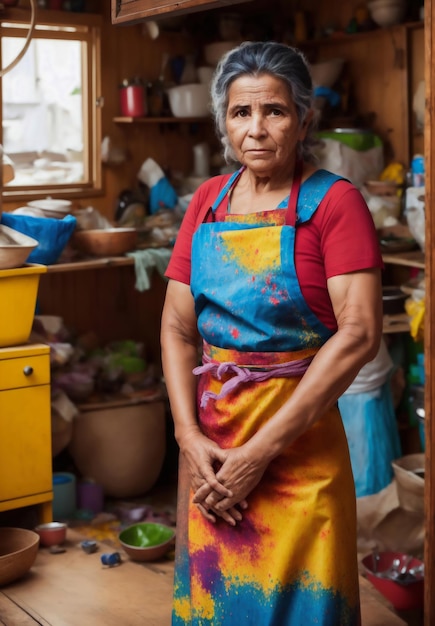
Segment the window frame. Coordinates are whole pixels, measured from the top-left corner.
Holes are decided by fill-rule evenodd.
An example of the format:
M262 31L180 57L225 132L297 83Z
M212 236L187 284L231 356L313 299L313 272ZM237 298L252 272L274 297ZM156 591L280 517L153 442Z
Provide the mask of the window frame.
M3 202L26 201L31 195L32 199L43 197L60 195L65 198L99 195L103 194L101 151L102 129L101 111L104 101L101 95L101 45L102 19L100 15L38 10L37 20L32 38L47 38L47 29L52 39L80 40L87 51L83 69L83 84L87 86L87 114L83 120L83 131L88 140L87 150L84 155L84 170L87 174L87 181L82 183L38 185L34 186L14 186L13 181L2 189ZM12 9L4 16L0 25L0 37L19 34L25 37L28 30L29 12L21 9ZM3 144L3 105L0 108L0 143ZM0 97L3 104L2 85L0 79ZM1 50L0 45L0 64L2 67Z

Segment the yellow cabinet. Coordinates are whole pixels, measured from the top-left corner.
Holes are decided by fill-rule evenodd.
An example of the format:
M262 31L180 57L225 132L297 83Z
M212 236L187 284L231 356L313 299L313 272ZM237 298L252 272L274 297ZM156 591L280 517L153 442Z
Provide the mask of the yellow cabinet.
M49 347L41 344L34 344L0 349L0 511L39 504L40 522L52 521L52 502L53 496L52 483L51 424L50 381L50 370Z

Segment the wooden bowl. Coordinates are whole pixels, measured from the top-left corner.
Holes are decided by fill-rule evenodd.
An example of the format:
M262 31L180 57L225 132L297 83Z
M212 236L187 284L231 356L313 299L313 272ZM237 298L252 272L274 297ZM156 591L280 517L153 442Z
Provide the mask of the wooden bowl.
M76 231L72 237L71 244L86 255L101 257L108 256L108 257L121 255L136 248L137 242L137 230L134 228L111 228L107 229L97 229Z
M152 522L144 522L135 524L124 529L119 535L119 540L124 550L132 560L139 561L151 561L161 559L174 545L175 533L174 529L166 525Z
M0 528L0 586L8 584L24 576L34 563L37 555L40 539L38 533L25 529L8 527Z
M393 181L367 180L364 185L370 195L385 196L390 196L397 197L397 193L400 188L400 185Z

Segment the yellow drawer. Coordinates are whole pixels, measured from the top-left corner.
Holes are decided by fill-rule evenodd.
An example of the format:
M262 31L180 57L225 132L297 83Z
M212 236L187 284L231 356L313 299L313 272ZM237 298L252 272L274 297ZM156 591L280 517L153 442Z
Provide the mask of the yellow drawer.
M50 363L49 354L36 356L29 354L30 355L17 358L11 358L0 360L0 391L12 389L23 388L46 384L50 383Z
M50 413L50 385L39 385L33 387L13 389L0 392L0 510L5 510L5 502L39 494L48 493L52 490L51 420Z

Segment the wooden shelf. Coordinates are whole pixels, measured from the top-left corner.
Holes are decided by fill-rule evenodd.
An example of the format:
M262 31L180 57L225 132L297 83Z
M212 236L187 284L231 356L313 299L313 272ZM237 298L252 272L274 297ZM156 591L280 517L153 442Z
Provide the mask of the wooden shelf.
M78 261L74 261L67 263L61 263L47 266L47 273L58 273L76 271L92 270L97 269L102 269L110 267L116 267L133 265L135 260L131 257L106 257L102 258L95 258Z
M399 253L383 253L382 256L384 263L413 267L424 269L425 267L425 259L423 251L418 250L416 251L405 252Z
M298 44L298 47L303 48L314 48L320 46L339 44L369 38L380 35L387 30L392 31L400 29L413 30L424 29L424 21L415 21L413 22L409 22L397 24L387 27L376 27L371 30L363 31L354 33L338 32L328 37L324 37L317 39L306 40Z
M135 261L133 257L125 256L118 256L114 257L90 257L79 260L55 264L47 266L47 273L60 273L89 270L102 269L113 267L132 266ZM172 249L172 246L158 246L159 249ZM151 247L147 248L137 248L136 251L150 249L156 249L156 247Z
M383 320L383 333L388 334L404 332L409 332L410 328L408 315L405 312L400 314L392 315L384 315Z
M398 253L384 253L382 256L384 263L390 264L425 269L425 259L424 254L421 250L417 250L413 251ZM384 315L383 322L383 333L387 334L405 332L409 332L410 328L410 321L409 316L405 313L393 315Z
M169 124L192 123L207 123L211 121L211 117L140 117L123 117L122 116L113 118L113 123L126 124Z

